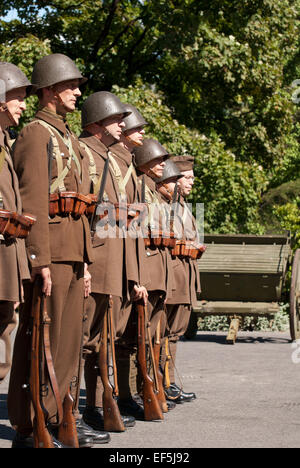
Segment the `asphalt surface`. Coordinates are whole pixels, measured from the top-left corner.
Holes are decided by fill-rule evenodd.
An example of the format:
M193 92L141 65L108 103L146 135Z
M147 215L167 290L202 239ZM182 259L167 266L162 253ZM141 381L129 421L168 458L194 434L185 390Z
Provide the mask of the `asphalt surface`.
M183 380L185 391L195 391L198 397L194 402L178 405L175 410L168 413L163 422L137 422L135 427L121 434L111 434L111 443L104 446L95 446L95 448L171 448L176 449L187 448L300 448L300 343L290 343L289 333L240 332L235 346L225 344L226 333L199 332L196 339L192 341L183 341L179 343L177 366ZM6 400L8 383L7 379L0 387L0 448L9 448L14 434L7 419ZM80 406L84 408L85 392L82 388Z

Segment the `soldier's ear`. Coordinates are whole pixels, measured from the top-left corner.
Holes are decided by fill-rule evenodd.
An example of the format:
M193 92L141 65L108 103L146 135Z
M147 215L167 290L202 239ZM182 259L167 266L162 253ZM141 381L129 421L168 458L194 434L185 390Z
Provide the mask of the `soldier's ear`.
M6 112L8 108L7 109L7 104L4 102L0 102L0 112Z

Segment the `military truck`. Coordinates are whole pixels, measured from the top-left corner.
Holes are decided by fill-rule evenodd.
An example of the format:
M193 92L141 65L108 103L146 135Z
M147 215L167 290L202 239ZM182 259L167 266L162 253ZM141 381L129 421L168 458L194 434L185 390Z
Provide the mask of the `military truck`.
M198 317L213 316L227 316L230 323L229 331L225 342L234 344L241 324L246 316L257 317L264 316L270 319L279 311L281 302L290 302L290 326L291 340L300 339L300 319L299 308L300 286L300 249L293 256L290 233L284 235L266 235L262 236L248 235L206 235L204 241L207 248L198 264L201 278L202 293L198 298L197 307L193 310L186 338L193 338L197 332ZM292 268L289 298L284 297L284 289L290 269Z

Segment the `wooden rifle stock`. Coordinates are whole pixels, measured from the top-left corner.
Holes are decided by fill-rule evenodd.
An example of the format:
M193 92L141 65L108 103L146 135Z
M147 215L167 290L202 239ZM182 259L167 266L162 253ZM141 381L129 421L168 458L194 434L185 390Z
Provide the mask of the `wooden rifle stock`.
M99 355L99 370L104 389L103 394L103 406L104 426L104 430L110 432L124 432L125 428L118 406L116 399L118 395L117 374L116 367L114 343L113 321L112 314L112 298L110 295L108 308L104 316L103 329L100 346ZM110 340L111 353L112 357L114 371L115 387L113 388L109 379L109 361L108 340ZM109 339L108 336L108 329L109 331Z
M160 420L164 419L162 411L156 395L154 387L154 383L147 371L146 352L145 314L145 309L146 307L143 301L138 301L136 305L138 316L138 352L137 356L143 382L143 394L144 412L144 416L146 421Z
M168 412L168 408L164 390L164 378L162 373L160 369L160 361L161 343L161 339L160 335L161 331L161 324L159 321L156 331L154 346L154 360L157 372L158 384L158 394L157 396L163 412L166 413Z
M64 445L68 447L75 448L79 448L78 438L77 433L75 418L73 413L74 405L74 400L69 389L64 399L63 404L63 418L61 423L58 429L58 440Z
M44 303L44 296L42 292L42 279L38 275L33 286L33 294L31 314L32 325L31 354L30 383L29 381L31 396L31 398L35 414L33 424L34 444L35 448L54 448L53 442L47 427L47 419L48 415L43 405L42 398L43 360L43 356L42 311Z

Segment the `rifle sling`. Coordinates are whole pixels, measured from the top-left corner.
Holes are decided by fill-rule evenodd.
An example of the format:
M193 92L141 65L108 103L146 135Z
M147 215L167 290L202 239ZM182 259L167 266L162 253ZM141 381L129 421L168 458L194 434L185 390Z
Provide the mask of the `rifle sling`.
M48 315L44 310L43 317L43 333L44 349L45 359L49 377L51 387L55 398L57 409L57 425L61 425L63 418L63 407L58 386L57 380L54 368L51 350L50 343L50 325L51 321Z

